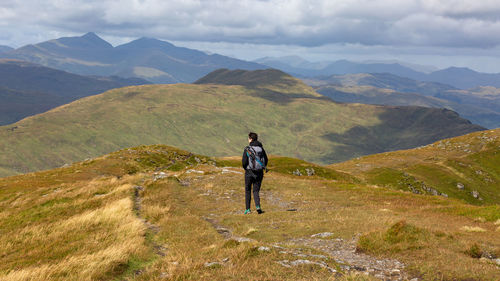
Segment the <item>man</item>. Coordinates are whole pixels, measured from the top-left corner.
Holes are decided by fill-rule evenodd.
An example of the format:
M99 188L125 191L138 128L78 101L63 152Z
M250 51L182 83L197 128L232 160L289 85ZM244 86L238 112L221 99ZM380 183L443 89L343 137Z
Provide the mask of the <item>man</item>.
M254 200L258 214L262 214L263 212L260 205L260 198L259 193L265 170L267 171L266 167L268 163L267 155L262 145L258 140L258 136L256 133L250 132L248 138L249 146L245 147L242 159L242 166L245 170L245 199L246 209L244 214L248 214L251 212L250 208L252 188L253 184L253 190Z

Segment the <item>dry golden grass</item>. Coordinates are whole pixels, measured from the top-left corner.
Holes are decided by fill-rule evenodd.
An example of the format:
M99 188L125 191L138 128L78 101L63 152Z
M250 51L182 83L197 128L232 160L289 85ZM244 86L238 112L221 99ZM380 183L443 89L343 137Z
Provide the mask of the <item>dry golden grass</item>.
M227 172L220 167L192 162L184 168L166 171L168 177L154 180L155 167L131 166L138 155L126 151L85 164L79 164L69 168L30 175L0 179L0 247L4 254L0 254L0 280L282 280L375 280L369 276L352 273L339 277L316 265L306 265L288 268L276 263L281 260L300 259L292 254L284 254L271 246L275 244L304 248L314 254L326 254L320 250L289 244L292 239L309 237L313 234L327 231L347 241L358 235L365 236L372 255L395 258L405 263L410 273L425 280L457 279L495 280L499 269L491 263L484 263L465 254L464 249L474 244L494 252L500 252L500 236L495 234L500 220L494 209L469 205L453 199L418 195L351 182L334 181L319 177L295 176L277 169L266 174L261 193L264 214L241 215L244 208L243 176L239 167L229 168L234 172ZM411 227L387 241L384 237L399 221L405 221ZM225 227L235 236L249 238L250 242L229 241L216 231L216 227ZM139 193L141 205L140 212L134 209L135 185L143 186ZM463 226L471 226L487 230L483 232L464 231ZM334 259L326 259L328 265L341 271ZM157 161L155 154L166 155L149 148L151 157ZM271 247L269 252L256 250L260 246ZM220 265L205 267L206 262L219 262ZM204 171L187 173L189 169ZM138 269L142 274L133 274Z
M464 226L460 228L462 230L468 232L486 232L486 229L479 227L475 226L477 227L468 226Z
M121 181L114 177L104 177L81 182L58 182L54 185L32 188L29 192L19 191L19 196L11 201L11 208L5 208L0 214L0 221L3 226L0 238L0 247L4 253L0 258L0 280L95 280L109 277L117 267L126 265L131 256L143 256L146 251L144 240L145 226L132 211L133 202L130 196L132 189L131 183L136 177L125 177Z

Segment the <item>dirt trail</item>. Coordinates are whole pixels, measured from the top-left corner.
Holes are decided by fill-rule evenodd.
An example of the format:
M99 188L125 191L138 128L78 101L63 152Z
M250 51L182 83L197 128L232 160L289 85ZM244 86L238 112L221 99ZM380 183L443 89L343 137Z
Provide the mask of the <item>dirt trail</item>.
M343 274L337 271L339 265L342 272L347 273L354 272L369 275L382 280L409 280L408 275L404 272L405 267L403 263L393 259L378 259L355 250L360 233L350 240L315 237L307 237L295 238L272 245L263 245L259 248L273 248L283 255L283 260L275 261L285 267L291 267L303 264L314 264L327 269L337 276ZM237 213L231 212L230 213L212 214L202 218L206 221L226 240L235 240L239 242L246 242L259 243L259 241L245 237L236 236L229 227L220 224L220 218L224 215L234 215ZM305 211L300 208L300 202L287 201L274 191L264 190L261 193L261 197L266 199L267 203L276 207L282 210ZM203 181L209 179L200 173L195 173L197 170L191 170L193 175L189 178L183 180L187 182L194 179ZM221 176L232 171L225 167L224 172L218 171L220 173L210 174L210 177ZM231 194L225 198L234 201L234 196L245 196L242 194ZM312 248L323 253L322 255L310 254ZM294 260L290 260L290 255L298 258ZM419 280L414 277L414 281ZM332 263L332 259L336 262Z
M328 238L310 237L296 238L272 245L284 254L290 254L300 259L295 261L285 260L277 261L282 265L288 267L300 264L308 263L316 264L329 270L333 273L339 274L333 268L324 261L321 260L323 256L325 260L329 258L334 260L344 272L355 272L373 276L382 280L409 280L408 276L404 270L404 264L394 259L379 259L357 251L356 247L360 233L348 241L340 238L332 239ZM263 191L261 194L262 198L266 198L267 202L284 210L292 210L300 212L301 210L298 206L298 202L288 202L272 191ZM219 216L215 215L210 217L204 217L205 220L211 224L224 239L232 239L241 242L259 242L248 238L235 236L229 228L220 224L217 219ZM312 255L297 247L303 247L317 250L323 252L325 256L317 255ZM419 280L414 277L414 281Z

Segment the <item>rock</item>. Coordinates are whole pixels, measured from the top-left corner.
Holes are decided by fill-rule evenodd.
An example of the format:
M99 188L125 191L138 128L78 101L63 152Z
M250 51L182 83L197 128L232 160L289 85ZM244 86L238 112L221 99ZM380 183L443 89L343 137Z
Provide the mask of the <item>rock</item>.
M319 233L311 235L311 238L327 238L334 235L332 234L334 233L328 232L322 232L324 233Z
M225 263L229 261L230 260L227 256L227 258L225 258L221 261Z
M391 275L392 276L397 276L401 274L401 271L398 269L393 269L393 271L392 269L390 273Z
M190 169L186 171L186 175L187 174L193 173L204 174L204 171L192 169Z
M500 258L498 258L494 260L495 263L500 266Z
M201 161L198 157L194 157L195 161L198 163L202 162Z
M326 263L322 262L316 262L308 260L300 259L299 260L291 261L286 260L277 262L286 267L287 267L303 265L311 264L313 265L317 265L328 270L333 273L335 273L338 271L328 266Z
M446 198L448 198L448 195L445 193L441 193L441 197L442 196Z
M203 265L206 267L218 267L223 265L222 263L218 262L207 262Z
M293 173L293 174L298 176L302 176L302 173L298 170L300 169L296 169Z
M474 189L471 193L471 194L475 199L479 199L480 197L479 192L475 190Z
M464 190L465 187L464 184L460 183L456 183L458 184L456 185L459 190Z
M269 252L270 250L270 248L269 247L261 246L258 248L258 251L263 252Z
M254 240L249 238L243 237L233 237L232 239L237 241L238 242L242 243L245 242L251 242Z
M166 173L162 172L157 172L153 174L153 181L154 181L165 178L167 177Z
M491 252L485 251L483 251L482 256L483 257L491 260L495 260L497 258L495 254Z
M313 176L315 174L315 170L312 168L308 169L307 167L306 170L307 176Z

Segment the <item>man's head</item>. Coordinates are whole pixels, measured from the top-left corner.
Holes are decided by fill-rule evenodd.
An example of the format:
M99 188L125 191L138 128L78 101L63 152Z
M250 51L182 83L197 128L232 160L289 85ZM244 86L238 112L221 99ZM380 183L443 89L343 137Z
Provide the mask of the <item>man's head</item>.
M250 132L248 136L249 140L249 142L256 141L258 140L258 135L256 133L252 132Z

